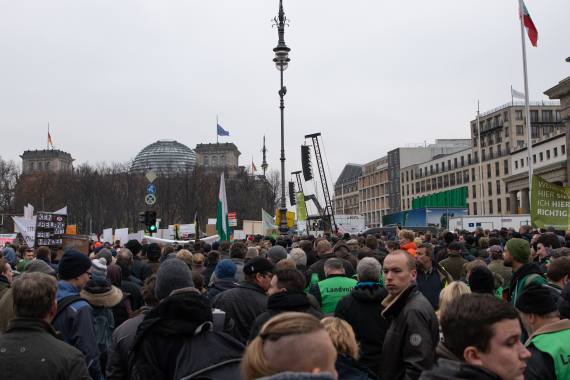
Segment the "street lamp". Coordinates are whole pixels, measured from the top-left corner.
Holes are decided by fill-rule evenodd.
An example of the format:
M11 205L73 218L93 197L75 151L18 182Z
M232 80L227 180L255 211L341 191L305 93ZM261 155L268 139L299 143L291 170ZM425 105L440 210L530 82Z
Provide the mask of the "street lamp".
M277 26L279 39L278 44L273 50L276 56L273 60L275 63L277 68L280 72L281 87L278 93L280 97L281 127L281 182L281 204L279 209L281 214L281 219L279 229L280 233L286 233L289 229L287 225L286 215L287 211L285 192L285 162L284 139L284 97L286 94L287 90L285 86L283 86L283 71L287 69L289 60L288 55L290 48L286 46L284 39L284 28L288 21L285 17L282 2L282 0L279 1L279 15L273 19L273 26Z

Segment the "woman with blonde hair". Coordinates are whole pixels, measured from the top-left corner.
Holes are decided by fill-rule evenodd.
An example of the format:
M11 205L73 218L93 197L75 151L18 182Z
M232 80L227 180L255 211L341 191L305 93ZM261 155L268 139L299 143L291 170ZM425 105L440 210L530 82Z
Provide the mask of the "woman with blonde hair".
M265 377L273 380L290 379L292 375L282 372L297 372L295 379L336 380L337 376L335 368L335 363L337 356L336 350L328 334L318 318L310 314L297 312L288 312L279 314L268 321L262 326L260 333L249 345L246 350L242 361L241 368L246 380L253 380Z
M359 348L351 325L347 322L339 318L333 317L327 317L320 321L329 335L336 349L338 354L335 366L339 380L367 379L376 380L379 378L364 365L360 364L357 360L359 356Z
M460 281L454 281L446 287L440 292L439 301L439 310L435 312L439 322L442 311L446 308L445 307L455 298L463 294L467 294L471 293L469 287L464 283ZM439 329L440 337L440 341L444 342L440 323Z

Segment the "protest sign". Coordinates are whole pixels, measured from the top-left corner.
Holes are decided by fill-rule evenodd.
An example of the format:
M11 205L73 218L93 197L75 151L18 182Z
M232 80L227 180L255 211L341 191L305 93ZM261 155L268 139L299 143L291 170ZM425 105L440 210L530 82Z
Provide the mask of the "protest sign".
M547 228L552 225L556 230L566 230L570 229L569 211L570 207L570 187L564 187L555 185L534 174L532 181L531 208L531 226L534 228Z
M35 239L36 219L28 219L18 218L12 217L14 224L18 230L22 235L28 247L35 247Z
M44 212L38 212L37 214L35 234L35 242L39 246L47 246L51 248L59 248L62 244L62 235L66 233L67 215L56 214Z
M17 234L0 234L0 245L4 246L6 244L11 243L9 244L13 243L17 236Z

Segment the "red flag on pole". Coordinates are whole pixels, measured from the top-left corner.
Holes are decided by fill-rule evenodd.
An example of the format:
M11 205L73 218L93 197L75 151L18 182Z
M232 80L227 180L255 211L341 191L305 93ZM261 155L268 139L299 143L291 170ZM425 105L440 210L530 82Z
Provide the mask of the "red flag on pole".
M534 47L537 47L538 33L538 32L525 5L523 0L522 5L523 3L524 15L524 25L526 29L529 38L531 42ZM521 14L520 9L519 8L519 18Z

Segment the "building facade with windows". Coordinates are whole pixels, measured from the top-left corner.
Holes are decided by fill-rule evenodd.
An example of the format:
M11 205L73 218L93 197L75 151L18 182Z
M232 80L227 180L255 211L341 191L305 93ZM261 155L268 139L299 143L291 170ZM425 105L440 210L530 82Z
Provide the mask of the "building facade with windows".
M470 122L472 147L453 154L441 156L417 165L411 165L400 170L402 184L400 188L403 210L411 209L412 199L464 186L467 194L467 207L470 215L487 215L517 213L520 204L523 213L529 213L528 196L528 178L526 182L526 190L513 182L513 178L519 179L516 162L523 149L526 153L526 131L524 127L524 102L515 102L506 104L479 115L479 126L476 119ZM559 138L565 131L558 102L531 102L531 136L534 144ZM554 158L554 147L544 150L543 155L549 154ZM556 147L556 153L562 161L562 150L567 147ZM513 158L513 153L517 153L517 158Z
M481 157L483 176L482 182L484 214L499 214L496 193L507 194L508 208L510 212L517 213L519 204L523 214L530 213L529 192L528 180L525 188L521 183L516 184L511 180L503 181L513 175L512 170L514 166L512 159L512 153L527 147L527 134L524 102L511 102L479 115L479 126L476 119L471 121L471 136L473 143L473 153L476 158ZM564 133L565 129L563 125L559 101L541 101L539 102L530 102L530 129L532 144L560 133ZM505 206L502 201L501 209ZM515 203L515 198L520 200Z
M29 150L23 153L20 157L22 158L22 168L23 174L32 174L36 171L50 171L57 172L69 170L73 170L73 162L74 160L69 153L58 150L37 150L33 151Z
M388 169L388 161L386 156L385 156L368 163L362 166L360 175L358 179L359 213L365 217L365 223L368 228L380 227L382 222L382 216L389 214L390 206L389 180Z
M451 154L463 150L470 147L471 143L469 139L437 139L434 144L427 145L425 144L409 144L405 147L398 148L388 152L387 156L388 162L388 189L390 204L389 213L396 213L402 211L401 196L401 177L400 169L408 166L425 162L431 160L437 156Z
M335 214L354 215L359 214L359 198L358 181L361 174L363 165L359 164L347 163L334 185L335 190L333 203L335 208Z
M194 150L196 154L196 165L201 165L207 170L215 171L220 170L226 171L230 175L234 175L240 172L239 161L239 157L241 154L236 145L232 143L219 143L213 144L197 144Z

